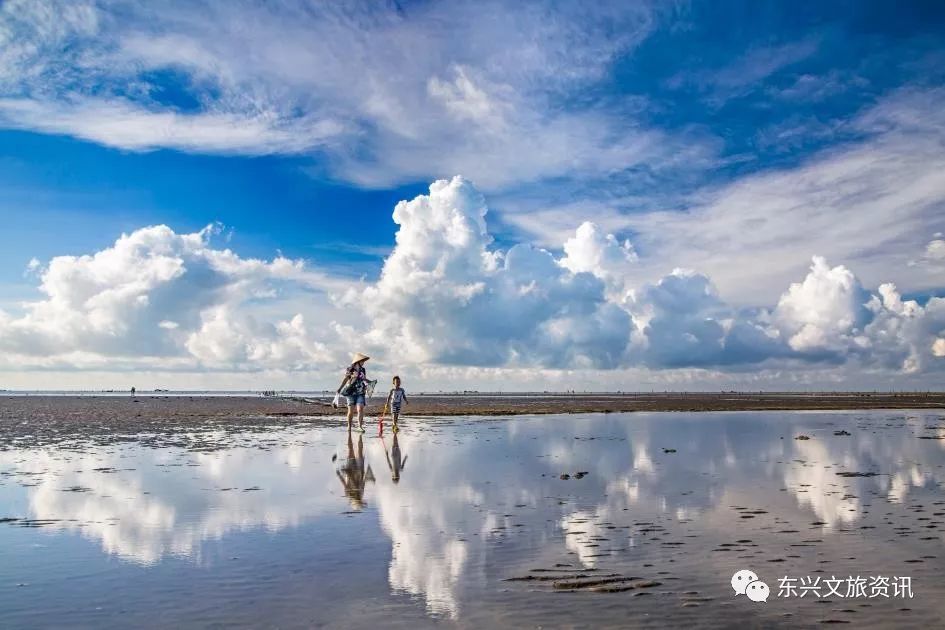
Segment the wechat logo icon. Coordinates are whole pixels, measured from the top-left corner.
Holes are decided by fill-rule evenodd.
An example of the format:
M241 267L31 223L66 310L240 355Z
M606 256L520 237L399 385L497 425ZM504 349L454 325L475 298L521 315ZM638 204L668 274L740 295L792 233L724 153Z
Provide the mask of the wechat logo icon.
M736 596L744 594L751 600L755 602L766 602L770 594L770 590L767 584L759 580L758 576L752 571L744 569L736 572L731 579L731 584L735 592Z

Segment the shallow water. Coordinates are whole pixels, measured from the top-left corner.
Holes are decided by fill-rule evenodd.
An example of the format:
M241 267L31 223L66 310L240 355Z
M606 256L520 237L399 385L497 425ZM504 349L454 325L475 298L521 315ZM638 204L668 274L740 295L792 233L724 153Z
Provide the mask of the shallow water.
M0 519L14 519L0 524L0 627L310 626L389 627L443 624L466 626L814 626L831 619L865 627L937 626L945 610L945 492L945 440L925 439L945 435L945 414L924 412L626 414L406 421L396 440L404 465L396 483L388 461L396 456L392 434L348 438L344 429L304 428L244 436L240 446L211 452L149 447L134 443L0 451ZM779 578L911 577L912 598L873 596L780 596ZM751 569L770 587L767 603L735 595L729 581L738 569Z

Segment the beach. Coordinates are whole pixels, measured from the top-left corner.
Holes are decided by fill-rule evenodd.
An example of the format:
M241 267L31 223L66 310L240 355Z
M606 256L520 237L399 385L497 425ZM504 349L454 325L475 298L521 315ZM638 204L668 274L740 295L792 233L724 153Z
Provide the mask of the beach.
M92 626L101 628L190 626L371 627L817 627L826 622L864 627L931 628L944 614L945 529L945 412L937 409L774 410L575 413L543 415L407 415L397 435L371 421L365 434L346 432L341 416L312 414L310 404L255 398L138 397L2 398L4 434L0 456L0 625L7 627ZM733 592L733 575L746 570L770 591L766 602ZM417 408L457 411L459 397L417 397ZM514 407L519 399L507 397L475 410ZM817 580L817 590L797 590Z
M134 397L127 395L0 395L0 447L16 444L53 444L66 439L87 439L105 440L143 433L164 436L186 433L199 428L213 427L228 432L272 429L301 423L314 426L337 426L345 412L343 408L332 408L330 394L297 394L269 397L254 395L197 395L158 393L143 393ZM636 412L770 411L899 409L945 409L945 393L843 393L714 393L674 393L620 394L615 393L427 394L410 395L410 403L403 408L405 417L499 416ZM373 420L382 413L383 398L370 398L366 416Z

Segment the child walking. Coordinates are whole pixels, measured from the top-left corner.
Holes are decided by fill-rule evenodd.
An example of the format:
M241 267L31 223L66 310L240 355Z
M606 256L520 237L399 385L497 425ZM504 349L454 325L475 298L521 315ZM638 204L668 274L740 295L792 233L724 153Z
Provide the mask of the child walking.
M393 421L392 430L395 434L399 429L398 422L402 404L408 403L406 392L401 386L401 380L399 376L394 376L392 380L392 388L389 393L387 401L388 407L391 411Z

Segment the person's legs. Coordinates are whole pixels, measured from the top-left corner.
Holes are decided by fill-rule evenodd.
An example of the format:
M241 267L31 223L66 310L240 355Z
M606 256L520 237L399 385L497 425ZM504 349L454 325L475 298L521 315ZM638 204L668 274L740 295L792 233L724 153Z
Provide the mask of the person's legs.
M355 406L355 400L351 397L347 397L347 426L349 430L352 428L352 419L354 414Z
M358 423L359 428L363 429L364 425L364 402L362 398L357 405Z

